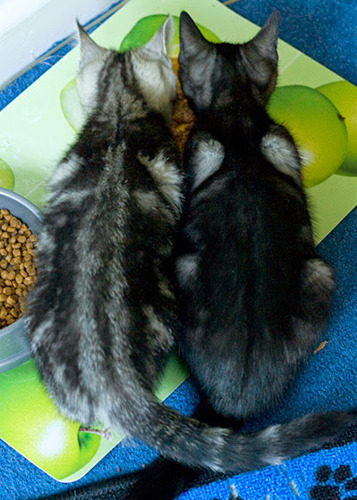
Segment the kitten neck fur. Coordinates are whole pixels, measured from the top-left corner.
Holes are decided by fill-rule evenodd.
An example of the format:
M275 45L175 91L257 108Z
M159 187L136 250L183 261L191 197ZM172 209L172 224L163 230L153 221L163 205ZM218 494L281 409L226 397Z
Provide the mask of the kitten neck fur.
M117 122L130 121L146 115L149 109L156 111L168 121L171 117L174 101L177 95L176 78L173 72L172 64L167 55L166 47L173 35L174 28L172 18L168 17L167 21L160 28L151 40L143 47L121 54L98 46L85 32L78 24L81 57L77 77L77 86L81 102L87 115L92 114L94 110L99 119L115 118ZM122 65L112 63L117 59L121 59ZM103 93L107 94L105 99L99 98ZM104 75L99 79L99 74Z

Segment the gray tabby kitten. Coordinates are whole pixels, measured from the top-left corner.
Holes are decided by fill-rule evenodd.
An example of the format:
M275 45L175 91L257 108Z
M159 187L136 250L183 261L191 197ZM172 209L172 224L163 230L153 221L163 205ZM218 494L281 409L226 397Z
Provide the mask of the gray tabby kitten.
M250 453L259 454L263 463L278 463L285 455L280 448L275 449L274 429L249 436L236 434L227 429L213 428L186 417L158 402L153 392L167 352L172 346L176 327L175 300L170 274L170 258L181 208L182 181L177 151L166 124L176 95L176 79L166 52L166 44L171 35L170 18L145 47L123 54L100 48L81 31L81 57L78 76L78 89L87 113L87 120L76 142L59 165L50 183L50 194L41 232L37 257L38 281L28 299L29 334L33 355L45 386L58 408L64 415L85 425L100 423L121 429L156 448L165 456L185 464L229 472L251 465ZM289 451L296 449L292 442Z

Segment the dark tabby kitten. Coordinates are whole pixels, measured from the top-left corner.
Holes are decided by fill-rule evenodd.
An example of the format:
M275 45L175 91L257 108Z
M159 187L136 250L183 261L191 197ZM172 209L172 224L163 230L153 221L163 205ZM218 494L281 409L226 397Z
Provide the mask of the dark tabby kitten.
M285 128L274 123L267 114L266 106L277 81L277 65L278 16L275 12L252 41L241 45L213 44L206 41L186 12L181 15L180 38L179 75L183 91L197 117L197 125L191 136L186 152L186 169L189 175L189 197L183 223L184 248L177 262L178 281L181 290L184 331L179 344L189 367L212 408L222 416L239 420L249 418L270 407L280 399L302 363L310 355L324 328L334 286L333 270L317 254L314 245L310 218L300 172L301 164L293 139ZM246 450L243 469L273 462L272 455L276 456L275 462L318 446L339 432L347 423L356 421L355 415L342 412L323 415L310 415L287 424L266 429L256 441L256 454Z
M304 360L309 356L323 330L334 287L333 270L316 254L306 199L301 180L299 155L293 140L285 128L274 123L269 117L265 108L277 81L277 62L278 16L275 12L254 39L242 45L209 43L201 34L189 16L183 12L180 22L179 76L183 91L198 119L185 151L185 169L188 175L188 198L183 217L182 243L176 265L181 299L180 316L184 328L179 342L182 353L198 385L214 412L236 422L249 418L274 405L282 396ZM309 415L286 424L272 426L258 433L240 436L240 460L235 457L230 468L234 472L250 470L267 464L277 464L288 458L318 447L357 420L353 413L337 413ZM162 460L144 472L146 476L130 498L144 498L145 494L157 499L172 498L180 489L174 485L184 470ZM222 470L227 448L224 444L216 470ZM216 456L217 445L210 450L212 458Z
M180 344L185 359L212 407L223 416L244 420L272 405L280 398L301 364L308 356L322 333L334 288L333 270L316 254L306 199L301 180L301 165L296 147L287 130L270 119L265 108L277 81L277 61L278 16L275 12L253 41L241 45L213 44L206 41L187 14L181 16L180 78L183 91L197 117L197 124L186 151L186 167L189 177L189 197L183 225L184 248L177 262L177 273L181 292L184 329Z

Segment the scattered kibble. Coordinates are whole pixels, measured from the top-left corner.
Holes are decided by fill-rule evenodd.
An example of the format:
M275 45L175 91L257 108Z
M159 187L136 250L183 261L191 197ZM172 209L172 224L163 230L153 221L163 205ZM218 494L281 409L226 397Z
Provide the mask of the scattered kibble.
M188 103L181 90L179 88L178 97L174 108L172 117L169 123L169 127L176 143L181 153L183 152L189 134L191 129L194 125L195 119L194 115L188 104Z
M36 270L34 262L34 250L37 242L36 238L26 224L13 215L6 209L0 209L0 329L13 323L24 314L25 304L25 298L27 291L33 287L36 277Z
M321 342L318 347L314 350L314 354L315 354L324 348L328 342L326 339L325 341ZM1 297L0 299L1 301Z

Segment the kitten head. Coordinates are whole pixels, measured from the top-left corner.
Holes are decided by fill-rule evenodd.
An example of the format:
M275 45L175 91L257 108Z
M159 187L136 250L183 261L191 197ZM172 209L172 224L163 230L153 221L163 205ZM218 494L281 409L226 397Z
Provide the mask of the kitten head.
M140 88L146 100L151 107L165 116L168 121L173 111L173 104L177 94L177 82L171 61L167 55L167 47L173 36L175 30L172 17L168 16L166 20L156 33L146 45L132 52L132 61L137 80Z
M233 100L242 104L254 101L261 105L265 106L276 85L278 56L277 51L278 27L278 17L277 12L273 13L264 26L252 40L243 44L230 44L226 43L216 44L207 41L200 32L191 18L187 13L183 12L180 17L180 36L179 77L184 93L196 111L207 111L212 110L212 106L227 107Z
M147 44L139 48L120 55L114 51L100 47L90 38L78 23L78 28L80 48L80 60L77 75L77 87L82 105L88 113L99 104L104 107L106 95L123 96L128 89L133 89L144 98L150 108L161 113L165 118L170 119L177 92L176 80L171 61L167 55L167 45L173 35L174 30L172 17L168 17L163 24ZM106 92L100 91L102 81L110 80L105 85L111 85L111 93L107 87Z

